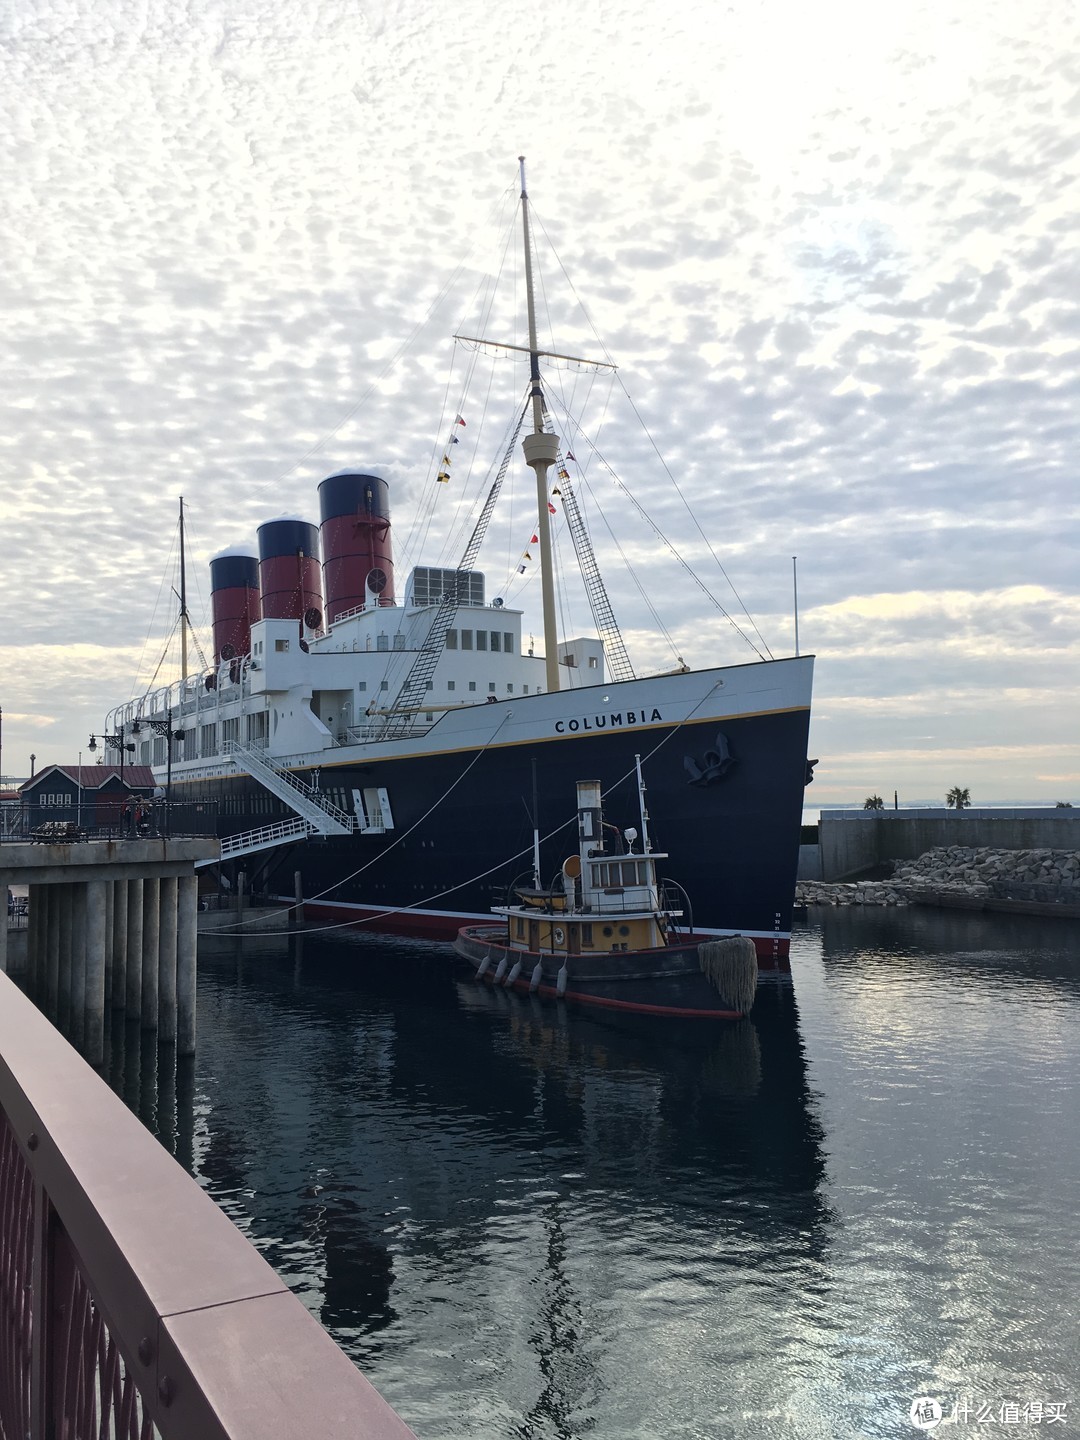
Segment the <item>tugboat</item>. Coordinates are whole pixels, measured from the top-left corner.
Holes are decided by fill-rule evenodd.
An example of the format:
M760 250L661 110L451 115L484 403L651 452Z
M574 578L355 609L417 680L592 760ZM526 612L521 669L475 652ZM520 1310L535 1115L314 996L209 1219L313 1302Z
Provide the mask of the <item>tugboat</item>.
M756 949L751 939L739 936L718 939L680 927L679 888L658 878L656 864L669 856L651 849L639 755L635 757L640 804L641 850L635 851L639 831L604 824L600 781L577 781L578 850L566 858L553 884L544 887L539 874L539 836L535 836L532 883L512 886L515 902L491 907L504 925L470 925L460 928L453 949L475 969L476 979L550 998L658 1016L739 1019L752 1007L757 985Z

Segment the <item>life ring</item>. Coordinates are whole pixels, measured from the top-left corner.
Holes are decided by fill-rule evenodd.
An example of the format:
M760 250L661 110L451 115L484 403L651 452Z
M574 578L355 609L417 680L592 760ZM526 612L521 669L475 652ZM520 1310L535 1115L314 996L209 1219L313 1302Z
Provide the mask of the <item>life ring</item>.
M565 942L565 933L561 927L555 927L552 932L553 942L555 945L562 946Z

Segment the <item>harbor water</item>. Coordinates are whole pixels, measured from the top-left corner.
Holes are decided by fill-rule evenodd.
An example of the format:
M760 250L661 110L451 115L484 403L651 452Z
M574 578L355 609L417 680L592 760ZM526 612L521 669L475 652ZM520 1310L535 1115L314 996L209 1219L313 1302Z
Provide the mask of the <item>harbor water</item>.
M199 1047L193 1067L165 1073L147 1037L114 1035L113 1083L246 1233L420 1437L640 1440L917 1436L942 1410L941 1434L1068 1433L1080 1422L1080 1260L1075 1209L1080 1188L1080 936L1070 923L917 908L811 911L797 933L790 982L763 981L751 1019L736 1023L616 1021L496 991L474 981L445 948L344 935L208 946L200 952Z

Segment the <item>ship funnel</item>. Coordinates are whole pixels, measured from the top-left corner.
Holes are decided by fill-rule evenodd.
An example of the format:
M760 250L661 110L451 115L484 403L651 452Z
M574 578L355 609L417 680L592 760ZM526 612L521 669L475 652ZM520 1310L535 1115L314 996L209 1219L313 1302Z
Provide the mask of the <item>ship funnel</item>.
M235 548L222 551L210 560L214 663L248 655L251 643L251 625L261 619L261 608L257 556L244 549Z
M379 476L343 471L324 480L318 486L321 522L320 526L327 622L332 624L340 615L376 600L380 604L393 604L394 594L389 495L389 485Z
M312 630L322 629L323 607L318 535L316 526L298 517L285 515L264 523L258 528L259 576L263 619L296 619Z

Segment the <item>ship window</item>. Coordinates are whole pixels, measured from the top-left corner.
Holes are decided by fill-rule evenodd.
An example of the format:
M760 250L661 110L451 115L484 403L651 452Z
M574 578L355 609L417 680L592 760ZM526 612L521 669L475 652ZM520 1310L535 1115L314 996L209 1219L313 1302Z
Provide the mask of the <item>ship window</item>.
M514 636L512 632L504 632L503 637L503 650L507 653L514 653Z
M433 681L429 680L426 683L426 690L431 691L434 687Z
M279 653L287 652L289 648L289 640L286 638L277 638L275 641L275 651Z
M357 685L358 692L365 692L367 688L367 684L366 681L360 680Z
M524 684L523 689L523 693L527 695L529 692L529 686Z
M405 647L405 637L403 632L398 632L394 634L393 648L396 650L403 650Z
M591 946L593 943L593 928L591 923L581 925L580 935L582 946Z
M562 663L569 668L576 668L577 663L575 655L572 653L567 653L562 658Z
M477 683L474 681L469 681L468 684L470 692L475 692L477 688Z
M461 630L461 648L464 650L473 650L473 634L471 630Z
M478 629L475 633L475 648L479 651L486 651L488 647L487 643L488 639L488 632Z
M388 691L389 683L386 679L380 682L380 690L384 692Z
M456 682L452 680L447 682L447 690L451 692L456 689Z
M507 684L507 693L513 693L514 687L512 683Z
M490 650L493 652L499 652L501 648L501 632L493 632L490 632Z
M377 650L383 652L387 651L389 648L389 638L386 633L382 633L377 636Z
M598 658L595 656L590 656L588 660L588 665L590 669L596 669L598 666Z
M456 629L449 629L446 635L446 649L455 651L458 647L458 633Z
M516 934L518 938L523 938L525 934L525 923L524 918L519 916L516 921Z
M494 693L496 689L496 684L493 682L489 682L488 687L489 693Z
M433 712L425 712L425 720L429 723L433 722L434 718Z

